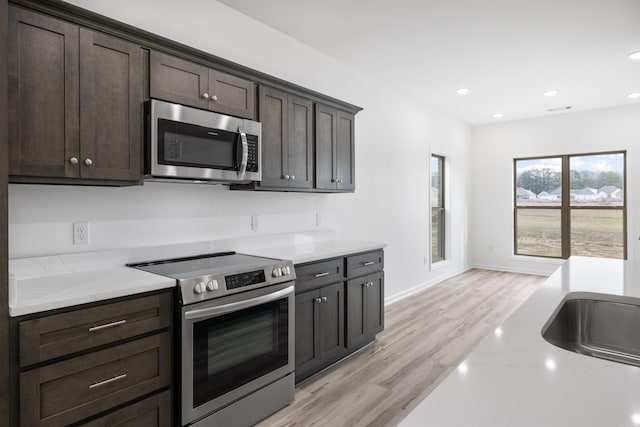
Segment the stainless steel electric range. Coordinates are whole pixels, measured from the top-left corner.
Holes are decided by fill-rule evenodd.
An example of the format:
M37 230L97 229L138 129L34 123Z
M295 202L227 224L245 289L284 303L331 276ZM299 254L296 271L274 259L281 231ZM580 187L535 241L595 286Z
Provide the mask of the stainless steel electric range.
M293 401L294 387L294 287L295 273L292 262L227 252L189 257L130 264L134 268L176 279L180 292L180 346L177 366L180 371L180 418L182 426L250 426Z

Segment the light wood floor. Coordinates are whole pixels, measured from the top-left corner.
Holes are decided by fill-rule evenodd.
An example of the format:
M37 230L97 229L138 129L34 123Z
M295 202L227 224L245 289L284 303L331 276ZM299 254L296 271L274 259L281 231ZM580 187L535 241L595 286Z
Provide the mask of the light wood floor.
M329 426L333 427L354 426L395 426L433 390L466 356L482 338L498 326L526 300L544 281L545 277L474 269L454 277L417 294L385 307L385 330L378 335L378 341L363 351L344 361L336 367L296 389L295 402L261 423L258 427L287 426Z

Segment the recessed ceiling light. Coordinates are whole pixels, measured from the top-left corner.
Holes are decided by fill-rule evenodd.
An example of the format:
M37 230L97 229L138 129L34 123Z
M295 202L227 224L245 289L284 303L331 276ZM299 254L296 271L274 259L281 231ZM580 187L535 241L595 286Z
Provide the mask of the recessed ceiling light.
M628 98L631 99L635 99L640 98L640 92L635 92L627 95Z
M548 97L552 97L558 94L560 92L557 90L549 90L544 92L544 96Z
M504 114L502 113L496 113L492 116L497 119L504 117Z
M636 51L628 55L629 59L636 60L640 60L640 51Z
M469 93L470 89L466 88L462 87L464 88L458 88L456 91L457 94L460 95L464 95L468 93Z

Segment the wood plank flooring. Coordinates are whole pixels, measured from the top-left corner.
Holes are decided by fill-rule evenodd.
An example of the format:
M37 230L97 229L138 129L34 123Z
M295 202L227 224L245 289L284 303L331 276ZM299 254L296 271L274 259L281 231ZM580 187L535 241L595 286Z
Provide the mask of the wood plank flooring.
M433 390L466 356L482 338L498 326L511 314L545 281L546 277L474 269L445 281L417 294L385 307L385 330L379 334L377 342L328 371L296 388L295 402L259 424L259 427L306 426L327 426L332 427L355 426L395 426Z

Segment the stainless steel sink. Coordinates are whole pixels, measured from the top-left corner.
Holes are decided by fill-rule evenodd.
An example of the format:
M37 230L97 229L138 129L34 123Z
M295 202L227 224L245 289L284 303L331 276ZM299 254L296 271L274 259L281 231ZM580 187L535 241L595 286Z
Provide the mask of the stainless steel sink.
M542 334L545 340L561 348L578 353L631 365L640 366L640 303L630 302L627 298L601 294L579 293L569 293L548 320L542 330Z

